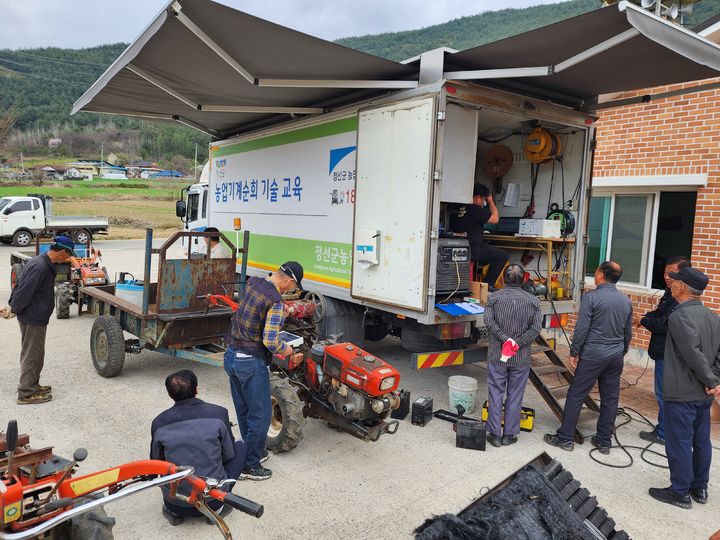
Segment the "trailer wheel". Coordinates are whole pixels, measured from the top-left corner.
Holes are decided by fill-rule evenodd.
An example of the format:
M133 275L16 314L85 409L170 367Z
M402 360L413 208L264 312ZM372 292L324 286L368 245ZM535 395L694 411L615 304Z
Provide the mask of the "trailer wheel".
M266 441L267 448L278 453L289 451L296 447L298 443L303 437L302 432L306 419L303 413L304 405L295 388L291 385L288 379L279 377L272 373L270 377L272 411L271 422Z
M108 316L100 316L95 321L91 330L90 345L93 364L97 372L102 376L108 378L116 376L121 372L124 363L125 355L125 348L123 331L119 323L115 318Z
M80 229L72 232L72 236L73 242L77 244L81 244L85 245L88 241L92 240L92 235L88 230L84 229Z
M22 274L23 270L23 265L17 262L12 264L10 278L11 284L11 289L15 288Z
M72 284L68 283L61 283L56 286L55 293L55 303L56 319L68 319L70 315L70 307L74 300L74 292Z
M32 242L33 236L31 232L26 230L18 230L13 236L13 241L12 239L13 244L19 247L27 247Z

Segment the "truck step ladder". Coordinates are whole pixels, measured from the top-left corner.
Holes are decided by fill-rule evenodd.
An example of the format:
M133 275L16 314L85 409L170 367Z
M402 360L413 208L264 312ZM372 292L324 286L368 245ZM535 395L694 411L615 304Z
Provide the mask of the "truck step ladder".
M529 377L531 382L559 420L563 420L564 409L558 400L566 397L569 386L573 379L573 374L564 364L553 348L549 346L544 337L539 335L531 349L531 355L543 355L549 360L551 364L531 365ZM549 386L541 377L553 374L557 375L559 381L567 383L554 386ZM584 402L585 406L592 411L599 413L601 409L592 397L588 396ZM575 441L580 444L584 443L585 436L575 427Z

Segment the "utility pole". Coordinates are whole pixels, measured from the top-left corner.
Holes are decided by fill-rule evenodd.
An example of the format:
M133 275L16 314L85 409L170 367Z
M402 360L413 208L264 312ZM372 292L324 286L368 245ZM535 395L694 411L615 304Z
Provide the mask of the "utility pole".
M25 168L24 167L24 159L23 152L21 152L21 169L24 173Z

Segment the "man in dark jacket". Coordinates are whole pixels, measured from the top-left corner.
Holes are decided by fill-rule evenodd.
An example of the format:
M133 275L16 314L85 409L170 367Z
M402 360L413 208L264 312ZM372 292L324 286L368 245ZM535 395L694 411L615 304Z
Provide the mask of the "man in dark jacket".
M165 383L166 389L175 404L154 419L151 428L151 458L194 467L196 475L204 478L211 477L218 480L238 479L246 457L246 444L242 441L233 441L232 432L227 409L220 406L207 403L197 398L197 377L192 370L182 370L167 376ZM180 525L186 517L201 517L200 511L177 499L170 499L168 486L162 486L164 500L163 515L173 525ZM213 510L227 513L221 502L212 500L207 503ZM184 490L181 483L178 492L187 496L189 490Z
M496 447L514 444L520 431L520 419L523 397L529 374L531 358L531 346L542 328L542 317L538 298L521 289L524 277L524 268L517 264L511 264L504 271L504 288L491 294L484 313L484 321L489 331L488 362L487 380L488 388L488 442ZM503 353L503 347L518 351L511 355ZM505 401L504 425L501 429L501 418L503 411L503 401Z
M664 278L666 285L666 289L655 310L647 313L637 321L636 325L645 327L651 333L651 337L648 349L648 354L654 361L654 388L658 406L658 423L652 431L642 431L638 434L642 439L652 443L664 444L665 435L664 424L663 377L664 369L664 354L667 331L667 322L670 315L678 306L677 301L672 297L671 290L672 279L669 274L691 265L686 257L673 257L666 262L664 273Z
M21 370L17 404L32 404L48 402L52 399L51 386L40 386L39 381L44 364L45 340L47 326L54 307L54 288L56 273L54 264L65 263L74 253L72 240L66 236L57 236L46 253L35 256L25 265L16 285L10 296L9 306L0 310L0 316L7 319L17 316L21 332L21 353L20 362Z
M715 395L720 395L720 320L717 315L703 305L700 298L708 283L707 275L694 268L687 267L669 275L673 280L671 287L672 295L680 306L668 317L668 338L666 342L665 357L664 389L666 438L665 445L670 471L671 486L663 489L650 487L649 494L657 500L686 509L692 508L692 500L704 505L708 498L707 490L712 454L710 434L710 409Z
M617 262L605 261L597 268L594 275L596 289L583 295L570 349L570 365L576 369L567 394L562 425L555 434L546 434L544 439L548 444L572 451L574 444L574 433L583 403L597 381L600 394L600 414L597 422L596 435L591 438L591 443L603 454L609 453L620 394L620 378L624 365L624 357L628 350L632 335L632 306L628 297L615 287L622 274L622 268Z
M266 480L272 476L271 470L260 465L267 455L266 440L272 413L268 365L273 353L285 356L293 353L292 347L281 340L279 335L285 319L284 306L281 294L301 287L303 267L295 261L288 261L267 278L249 277L244 295L231 321L225 343L227 348L224 358L224 368L229 377L231 390L241 434L248 447L248 452L241 479Z
M490 265L484 281L492 287L496 282L509 258L507 252L495 246L490 245L484 242L484 224L497 224L499 220L499 212L488 187L482 184L475 184L473 192L472 205L459 207L457 214L451 218L451 226L454 232L467 234L471 249L471 258L478 265Z

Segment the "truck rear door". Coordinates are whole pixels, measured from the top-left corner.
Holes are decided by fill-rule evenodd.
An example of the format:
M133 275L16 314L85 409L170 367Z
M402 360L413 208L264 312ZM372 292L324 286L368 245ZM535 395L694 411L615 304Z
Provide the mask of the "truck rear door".
M356 198L353 231L353 259L351 292L353 297L423 312L427 306L429 236L433 181L432 173L436 119L436 98L432 96L408 100L359 112L358 132Z

